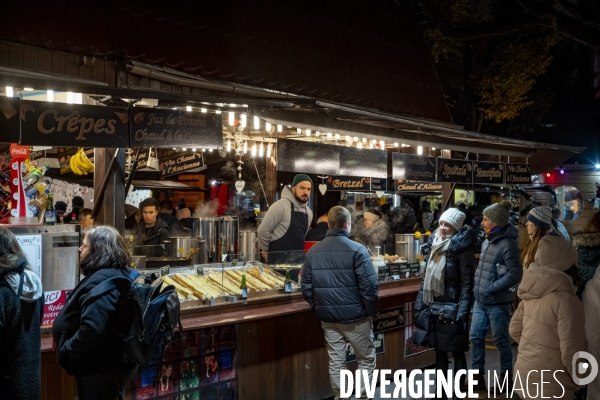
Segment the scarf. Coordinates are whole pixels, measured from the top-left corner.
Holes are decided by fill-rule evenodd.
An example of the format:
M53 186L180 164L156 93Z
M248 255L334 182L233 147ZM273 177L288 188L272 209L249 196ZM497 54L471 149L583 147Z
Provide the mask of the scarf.
M432 244L430 256L427 264L423 290L423 300L426 305L431 304L436 296L440 296L444 294L444 279L446 260L446 255L451 241L451 237L446 237L446 239L442 239L441 235L436 234Z
M490 229L484 229L486 236L486 238L488 238L494 234L502 229L503 228L497 225Z

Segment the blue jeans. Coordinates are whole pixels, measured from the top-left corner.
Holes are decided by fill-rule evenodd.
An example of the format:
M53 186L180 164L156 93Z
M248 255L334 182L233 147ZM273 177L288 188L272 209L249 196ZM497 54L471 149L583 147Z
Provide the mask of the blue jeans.
M491 326L494 343L498 349L500 357L500 361L501 373L513 373L513 368L511 344L509 333L510 314L512 310L512 304L492 306L486 306L477 301L474 304L470 334L470 339L472 346L472 369L476 369L483 373L485 372L485 340L488 330Z

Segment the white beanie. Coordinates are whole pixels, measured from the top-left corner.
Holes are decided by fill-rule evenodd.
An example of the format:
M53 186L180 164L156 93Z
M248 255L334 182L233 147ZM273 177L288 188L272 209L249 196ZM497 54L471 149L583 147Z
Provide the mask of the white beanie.
M448 223L453 226L453 228L457 231L461 229L464 221L466 217L464 213L455 208L450 208L444 212L439 219L439 222L444 221Z
M374 222L380 219L379 215L378 215L370 210L366 210L363 215L364 219L370 220L370 221Z

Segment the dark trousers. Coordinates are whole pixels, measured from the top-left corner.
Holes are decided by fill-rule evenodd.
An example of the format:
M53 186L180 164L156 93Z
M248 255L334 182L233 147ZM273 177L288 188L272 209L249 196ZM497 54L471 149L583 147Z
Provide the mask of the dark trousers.
M78 400L123 400L127 384L133 377L138 366L126 369L120 369L91 375L81 376L76 376Z
M449 367L448 353L446 352L435 350L436 358L435 368L441 373L446 374ZM452 353L454 360L454 366L453 371L455 375L460 370L467 370L467 364L466 357L464 352L457 351ZM461 388L464 384L467 376L461 376L460 382ZM446 395L442 395L441 399L447 399Z

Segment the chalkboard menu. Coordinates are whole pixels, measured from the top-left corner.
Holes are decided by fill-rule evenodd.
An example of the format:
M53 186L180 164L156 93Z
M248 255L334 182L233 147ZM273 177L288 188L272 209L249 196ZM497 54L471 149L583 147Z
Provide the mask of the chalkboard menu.
M500 163L486 162L475 161L473 164L473 183L488 184L504 184L505 170L504 163Z
M400 192L422 192L443 191L443 183L429 182L409 181L399 180L395 180L395 191Z
M388 155L387 151L382 150L360 149L349 147L339 147L340 153L340 167L339 174L349 176L362 176L382 178L387 178L387 169Z
M353 191L371 191L371 179L368 177L344 176L329 176L326 181L328 191L342 191L346 190Z
M452 183L471 183L473 174L473 162L469 161L452 159L438 158L438 167L437 182Z
M311 174L339 175L340 159L339 147L331 145L287 139L278 139L277 144L277 170L281 171Z
M506 163L506 183L508 184L512 183L517 184L531 184L531 166L527 164L514 164Z
M436 182L436 158L432 157L420 156L412 154L394 153L393 152L392 161L393 172L392 170L393 179L395 179L425 182Z

